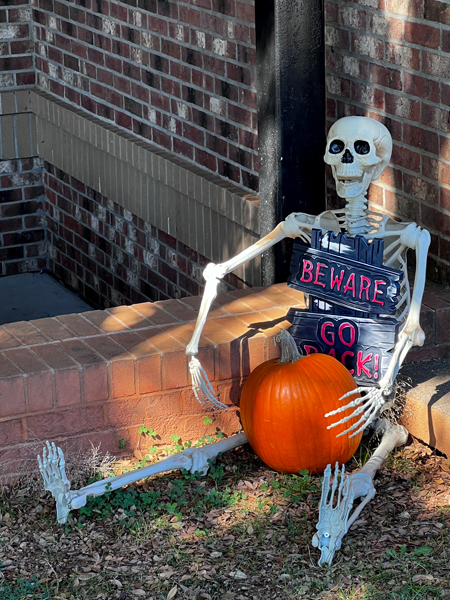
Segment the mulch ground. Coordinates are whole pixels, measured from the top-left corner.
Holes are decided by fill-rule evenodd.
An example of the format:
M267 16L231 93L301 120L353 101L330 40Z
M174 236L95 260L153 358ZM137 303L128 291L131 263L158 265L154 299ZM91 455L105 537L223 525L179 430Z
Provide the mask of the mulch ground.
M287 476L273 472L256 457L248 445L220 457L214 464L208 476L200 478L178 471L146 480L122 490L91 500L83 510L72 513L66 525L57 525L53 499L38 480L26 480L0 490L0 596L1 600L44 599L162 600L201 599L239 600L306 599L424 600L450 597L450 461L411 438L407 446L391 454L375 478L377 494L345 537L331 568L318 568L319 553L310 543L317 523L321 484L321 476ZM95 470L96 459L88 466L72 466L73 488L80 487ZM371 450L364 445L348 466L349 471L357 469ZM134 458L106 466L116 473L135 466Z

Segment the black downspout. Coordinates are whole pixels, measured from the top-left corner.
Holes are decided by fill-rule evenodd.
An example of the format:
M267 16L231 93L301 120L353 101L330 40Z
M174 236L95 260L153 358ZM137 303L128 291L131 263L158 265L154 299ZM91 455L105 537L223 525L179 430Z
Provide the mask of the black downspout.
M261 237L269 232L291 212L304 212L316 215L325 209L325 171L323 159L325 144L325 92L323 0L255 0L259 155L259 188ZM287 240L262 256L262 283L266 285L287 280L289 268L291 241Z

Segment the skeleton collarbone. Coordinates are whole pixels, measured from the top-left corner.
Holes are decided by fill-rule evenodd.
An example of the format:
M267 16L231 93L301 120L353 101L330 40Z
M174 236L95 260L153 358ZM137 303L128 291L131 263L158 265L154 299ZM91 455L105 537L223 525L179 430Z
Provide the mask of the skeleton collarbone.
M337 211L326 210L316 216L303 213L291 213L285 220L283 224L283 230L286 236L293 238L300 237L310 242L312 229L320 229L323 231L332 231L337 234L341 231L341 226L339 218L337 216Z

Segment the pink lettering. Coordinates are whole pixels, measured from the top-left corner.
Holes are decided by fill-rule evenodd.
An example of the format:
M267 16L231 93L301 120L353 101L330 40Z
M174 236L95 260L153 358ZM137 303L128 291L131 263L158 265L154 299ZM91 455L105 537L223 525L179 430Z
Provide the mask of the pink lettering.
M345 351L341 356L341 363L348 369L347 365L345 363L347 356L352 357L354 357L354 352L349 351ZM354 369L349 369L349 373L353 375L354 371Z
M325 274L320 271L321 267L328 268L328 266L324 264L320 263L317 263L316 274L314 282L314 284L318 285L324 288L327 286L325 284L318 281L319 276L320 277L323 277Z
M366 300L369 301L369 291L371 283L370 279L362 275L361 276L360 288L359 295L360 300L362 297L363 292L367 293L366 294Z
M371 353L367 355L367 356L363 358L363 352L359 350L357 357L357 374L358 378L361 375L362 371L370 378L372 377L370 373L366 367L364 365L372 359L373 354Z
M354 345L356 337L356 334L354 326L350 323L343 322L339 327L338 334L340 340L342 344L348 347L350 347ZM344 333L343 333L345 329L349 329L350 333L350 339L351 340L347 341L344 339Z
M332 357L336 358L336 353L334 348L331 348L328 353L328 355L332 356Z
M327 332L327 327L329 327L333 328L334 324L331 322L326 322L322 324L322 325L320 333L321 338L326 344L330 346L334 345L335 339L335 337L333 331ZM328 334L328 339L327 337Z
M332 267L331 272L331 290L333 290L335 286L337 287L337 291L340 291L340 289L344 275L344 270L341 270L340 275L341 276L338 276L334 277L334 267Z
M304 350L306 353L308 355L312 353L318 353L318 349L316 347L309 345L304 344Z
M355 274L351 273L349 276L346 284L343 291L344 295L347 291L351 291L352 292L352 296L355 297L356 292L355 291Z
M374 371L375 369L374 378L377 379L378 379L379 375L378 373L379 363L379 355L375 355L374 358Z
M305 259L303 259L303 271L302 276L300 280L306 283L310 283L312 281L313 277L312 273L313 267L313 266L312 262ZM305 278L305 274L306 274L310 275L308 279Z
M378 285L382 285L386 286L386 282L381 280L375 280L375 285L373 297L372 302L374 303L378 303L384 306L384 302L377 299L376 298L377 294L381 294L384 292L383 291L378 289Z

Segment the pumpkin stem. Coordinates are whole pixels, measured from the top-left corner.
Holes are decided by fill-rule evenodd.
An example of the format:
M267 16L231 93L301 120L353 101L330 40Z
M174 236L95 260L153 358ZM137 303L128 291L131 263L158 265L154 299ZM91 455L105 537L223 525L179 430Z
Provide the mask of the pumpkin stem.
M301 358L302 356L299 351L296 342L288 331L282 328L280 332L275 337L276 342L279 342L281 346L281 357L278 363L295 362Z

